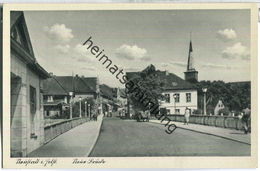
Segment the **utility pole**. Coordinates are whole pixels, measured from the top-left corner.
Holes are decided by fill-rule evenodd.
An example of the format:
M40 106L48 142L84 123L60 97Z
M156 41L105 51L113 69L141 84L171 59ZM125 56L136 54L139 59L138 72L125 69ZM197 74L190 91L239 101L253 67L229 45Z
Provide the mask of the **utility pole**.
M82 115L81 106L81 102L82 98L80 96L79 98L79 116L81 119Z
M204 113L202 114L206 115L206 96L207 88L202 88L202 90L204 94Z
M72 104L73 92L69 92L70 98L70 119L72 119L72 111L73 113L72 108L73 107Z

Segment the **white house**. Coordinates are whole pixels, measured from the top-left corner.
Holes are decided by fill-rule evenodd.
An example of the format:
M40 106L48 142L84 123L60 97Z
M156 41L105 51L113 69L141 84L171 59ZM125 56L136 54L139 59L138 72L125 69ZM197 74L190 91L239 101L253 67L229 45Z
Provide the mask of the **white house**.
M193 56L192 54L193 50L192 46L192 42L190 40L189 48L189 52L186 72L184 72L185 76L185 80L182 79L176 75L171 73L166 72L166 78L168 85L164 88L165 90L163 93L165 97L165 101L161 104L160 108L166 108L167 112L167 114L184 114L185 112L186 107L191 108L191 112L197 109L197 103L198 105L197 99L198 99L196 86L195 88L194 83L198 82L198 71L195 70L193 61Z
M224 104L223 104L222 100L219 100L215 107L214 111L214 115L219 115L219 112L220 110L225 108Z
M162 94L166 97L167 101L166 99L162 104L161 102L160 108L166 108L167 112L167 114L184 114L185 112L186 107L187 107L193 111L197 109L197 90L192 90L192 89L190 90L178 90L166 91Z

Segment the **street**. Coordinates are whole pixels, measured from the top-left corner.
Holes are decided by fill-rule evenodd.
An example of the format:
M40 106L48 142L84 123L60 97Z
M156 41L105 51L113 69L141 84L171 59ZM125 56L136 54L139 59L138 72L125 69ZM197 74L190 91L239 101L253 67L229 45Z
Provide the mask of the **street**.
M214 136L177 128L171 135L165 133L165 127L159 124L143 122L137 122L133 120L123 120L116 118L104 118L99 137L89 157L125 157L158 156L250 156L250 145L245 144L229 140Z

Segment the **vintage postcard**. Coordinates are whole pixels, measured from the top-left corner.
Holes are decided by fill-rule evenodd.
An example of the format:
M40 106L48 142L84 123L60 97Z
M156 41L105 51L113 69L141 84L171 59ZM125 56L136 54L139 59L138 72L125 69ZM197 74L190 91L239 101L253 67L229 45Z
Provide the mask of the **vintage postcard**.
M256 4L250 3L180 4L159 4L5 4L3 8L4 55L3 62L3 94L4 98L3 131L3 168L253 168L257 167L257 32L258 10Z

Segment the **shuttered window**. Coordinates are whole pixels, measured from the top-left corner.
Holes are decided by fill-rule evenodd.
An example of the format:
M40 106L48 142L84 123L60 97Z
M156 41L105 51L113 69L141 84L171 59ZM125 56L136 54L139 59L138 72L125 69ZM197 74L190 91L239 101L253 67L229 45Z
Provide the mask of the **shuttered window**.
M30 86L30 114L31 112L30 116L30 120L31 132L31 137L34 136L35 136L35 123L34 119L35 121L36 107L36 89L32 86Z
M34 87L30 86L30 108L31 114L35 114L36 110L36 89Z

